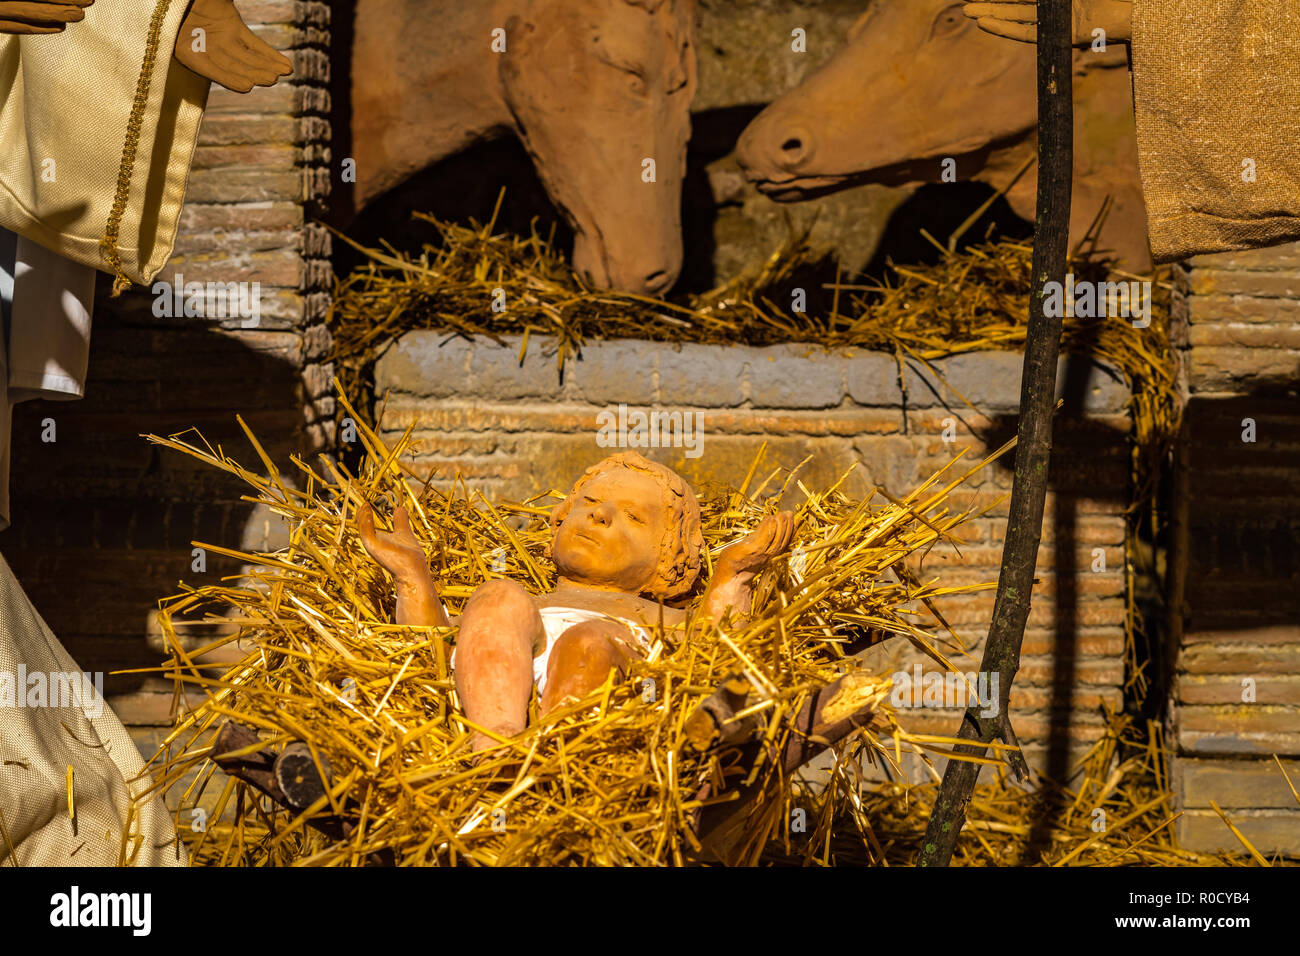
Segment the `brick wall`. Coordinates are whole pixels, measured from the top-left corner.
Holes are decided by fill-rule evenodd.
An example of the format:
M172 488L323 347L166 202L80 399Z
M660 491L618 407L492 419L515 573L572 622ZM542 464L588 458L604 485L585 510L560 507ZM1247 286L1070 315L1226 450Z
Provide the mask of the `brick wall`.
M903 394L894 358L877 353L829 354L803 346L739 347L674 346L634 341L591 342L561 376L546 341L534 337L521 364L518 338L473 343L432 332L412 332L401 338L376 365L376 394L388 397L381 428L390 441L414 423L412 463L418 472L446 480L458 472L484 494L521 497L569 485L584 468L613 451L597 443L597 414L617 406L703 413L701 455L687 458L685 449L637 449L676 468L698 487L709 480L739 483L763 441L769 444L771 463L792 467L811 454L804 481L825 488L855 461L860 468L847 490L860 496L875 483L900 497L963 449L980 456L1013 435L1022 358L1016 353L976 353L935 363L940 375L979 410L974 413L930 375L908 367ZM1102 732L1100 704L1119 709L1122 694L1125 598L1123 510L1128 503L1127 390L1104 371L1086 362L1063 360L1060 378L1068 404L1056 431L1057 448L1035 596L1013 699L1017 729L1032 764L1063 778L1079 753ZM951 549L935 548L926 566L953 583L996 581L1006 514L1005 502L966 528L969 543L958 557ZM949 600L944 613L974 652L964 669L975 670L994 600L991 592ZM955 504L987 505L1010 490L1010 457L952 496ZM908 716L908 727L950 735L958 725L958 711L918 709ZM918 657L910 646L896 639L870 652L873 666L909 668ZM1098 550L1106 569L1093 572Z
M1209 803L1214 799L1259 849L1300 855L1300 810L1272 756L1300 756L1300 399L1300 246L1290 245L1249 252L1197 257L1176 269L1176 306L1187 406L1177 465L1177 513L1172 594L1174 674L1170 720L1179 755L1174 772L1181 810L1179 837L1192 848L1240 848ZM1300 784L1295 760L1283 760L1294 783Z
M329 7L320 1L242 0L237 4L256 33L294 60L292 80L242 96L214 87L202 127L175 252L159 281L260 282L261 320L253 328L241 317L156 318L151 290L137 289L113 301L105 275L97 285L86 396L76 403L31 402L14 408L12 460L12 527L0 535L0 545L34 604L83 668L103 671L155 665L160 656L145 645L146 617L160 597L176 592L179 579L206 584L238 569L218 556L208 554L206 574L191 571L191 541L261 544L278 529L237 499L246 489L210 469L146 444L140 433L170 434L193 426L248 464L257 461L234 420L240 414L278 460L329 442L332 431L331 367L323 361L330 343L323 321L329 289L329 235L311 220L322 214L329 186L328 57ZM107 678L106 691L125 723L147 726L165 721L166 704L139 675ZM56 442L41 441L43 419L56 422ZM142 749L153 751L142 729Z

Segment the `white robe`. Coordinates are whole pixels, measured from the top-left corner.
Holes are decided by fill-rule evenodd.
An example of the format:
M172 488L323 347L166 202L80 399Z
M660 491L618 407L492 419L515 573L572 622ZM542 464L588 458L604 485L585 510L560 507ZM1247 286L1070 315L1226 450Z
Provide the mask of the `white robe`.
M26 706L30 675L51 688L54 675L77 674L80 670L30 602L4 558L0 559L0 866L12 850L18 865L116 865L121 858L139 865L186 865L185 848L176 846L174 826L160 798L135 803L149 782L139 778L144 764L128 732L101 697L89 706L66 706ZM12 404L36 398L62 400L82 397L87 367L95 271L0 229L0 311L5 335L0 336L0 528L11 521L8 491ZM75 826L67 811L67 768L73 769Z
M15 231L75 262L113 272L100 247L115 199L133 107L144 66L151 21L159 0L101 0L86 9L84 19L57 36L0 35L0 226ZM180 64L172 54L188 2L167 0L138 129L139 139L129 174L130 188L120 225L119 250L124 273L139 284L150 284L171 256L210 81Z
M10 525L9 484L12 404L33 399L66 400L82 398L88 361L95 270L70 261L22 237L0 229L0 312L3 316L4 335L0 342L0 531Z

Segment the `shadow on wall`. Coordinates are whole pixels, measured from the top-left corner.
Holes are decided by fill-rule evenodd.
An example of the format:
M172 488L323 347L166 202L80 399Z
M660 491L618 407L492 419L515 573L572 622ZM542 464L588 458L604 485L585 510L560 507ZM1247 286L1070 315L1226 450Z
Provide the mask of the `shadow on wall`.
M1217 702L1206 684L1222 683L1229 689L1221 703L1240 705L1242 676L1280 679L1283 688L1260 689L1259 704L1292 703L1289 719L1277 718L1276 732L1293 734L1291 746L1278 751L1295 753L1294 740L1300 740L1300 716L1284 689L1287 674L1300 675L1300 482L1300 399L1295 395L1300 372L1293 379L1250 382L1250 395L1231 397L1193 395L1187 404L1180 438L1179 493L1185 517L1185 558L1176 564L1184 575L1174 594L1181 594L1181 647L1169 646L1170 665L1179 667L1183 704ZM1235 714L1225 714L1220 732L1225 749L1237 749L1227 739L1237 734Z
M516 138L504 138L478 144L426 169L369 204L346 231L346 235L366 246L379 248L384 241L401 250L417 256L423 244L439 245L439 231L429 222L412 219L412 212L425 212L447 221L468 225L471 219L485 224L491 217L502 187L506 189L494 231L529 236L531 222L536 219L536 232L545 239L554 225L556 246L570 262L575 238L545 192L529 156ZM335 274L346 275L365 262L365 257L343 241L333 243Z
M438 245L439 233L431 223L412 219L412 212L426 212L445 220L467 225L472 219L484 224L491 218L502 188L506 193L497 217L497 230L527 237L532 229L545 238L553 227L556 248L571 261L575 236L549 198L528 155L517 140L512 137L480 143L433 165L372 202L345 231L350 238L373 248L384 242L416 256L424 244ZM720 210L734 201L717 201L708 173L708 166L732 154L740 134L763 107L756 105L715 109L693 114L682 201L684 259L681 274L668 297L707 291L719 282L714 263L719 240L715 230ZM888 274L887 263L926 263L938 261L939 251L920 234L922 228L943 243L993 192L983 183L961 182L920 187L888 218L879 245L862 275L878 280ZM963 235L959 248L985 241L988 234L1023 240L1032 236L1032 224L1016 216L1001 197ZM818 290L835 279L835 265L829 258L798 277L801 287ZM365 262L365 257L346 243L335 242L334 268L337 275L346 275ZM335 130L348 129L342 107L333 119ZM773 250L754 250L756 263ZM336 140L335 151L344 156L347 145ZM823 290L826 310L830 307L830 292ZM335 96L335 102L346 103L346 96ZM810 311L819 305L810 299Z
M994 190L985 183L965 182L923 185L893 211L887 222L877 250L862 272L865 277L883 280L889 273L887 263L934 264L941 260L941 251L922 234L922 229L946 248L950 236L993 195ZM960 236L956 247L958 252L985 242L992 238L1032 241L1034 225L1016 215L1003 197L998 197Z
M1050 721L1042 772L1047 777L1064 783L1078 769L1074 764L1081 751L1072 734L1071 715L1081 709L1072 702L1076 694L1087 692L1087 677L1080 673L1080 658L1086 656L1082 646L1089 623L1084 606L1089 599L1086 587L1082 587L1092 544L1080 531L1081 518L1101 502L1109 515L1129 507L1131 492L1128 435L1103 421L1086 418L1084 407L1092 359L1079 355L1069 355L1057 392L1065 402L1055 414L1048 486L1054 504L1043 525L1043 541L1050 545L1051 565L1046 568L1039 564L1034 604L1052 603L1048 710ZM1049 844L1061 808L1047 809L1031 830L1022 859L1034 861ZM999 416L980 436L992 449L1016 436L1018 416ZM1006 473L1014 470L1014 452L997 461L997 467ZM1041 597L1045 574L1051 573L1052 596ZM1107 570L1123 572L1123 549Z
M36 608L82 669L106 673L105 693L112 695L137 688L145 675L106 676L112 670L156 666L160 659L145 643L146 618L162 598L179 592L178 581L201 587L238 572L238 563L208 551L204 574L192 571L192 539L233 548L273 541L281 522L238 498L250 489L241 481L184 455L148 443L140 434L170 435L193 427L248 468L260 468L257 456L234 418L241 415L277 465L288 473L289 456L304 447L300 374L290 363L200 325L201 319L154 319L148 292L138 291L110 301L108 276L99 276L85 399L69 402L31 401L14 407L11 456L11 527L0 534L0 548ZM46 419L54 420L54 442L41 440Z

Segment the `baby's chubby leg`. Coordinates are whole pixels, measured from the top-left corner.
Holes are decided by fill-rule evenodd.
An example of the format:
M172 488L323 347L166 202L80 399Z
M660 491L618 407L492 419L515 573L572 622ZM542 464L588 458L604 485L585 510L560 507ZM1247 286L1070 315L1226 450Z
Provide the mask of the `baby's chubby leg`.
M626 628L612 621L595 620L581 623L568 628L555 642L548 659L545 689L538 709L543 716L568 697L580 698L600 686L613 668L625 673L630 659L637 654L632 645L631 636Z
M460 619L454 675L461 704L469 721L503 736L514 736L526 727L528 706L533 686L533 656L545 646L545 633L542 621L532 599L522 586L512 580L496 579L479 586L469 600ZM497 745L491 738L476 732L471 745L475 752Z

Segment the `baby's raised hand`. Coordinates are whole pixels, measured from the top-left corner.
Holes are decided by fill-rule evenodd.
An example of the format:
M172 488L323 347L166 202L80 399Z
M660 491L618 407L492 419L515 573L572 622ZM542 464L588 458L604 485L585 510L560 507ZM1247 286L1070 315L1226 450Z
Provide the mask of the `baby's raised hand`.
M358 509L357 518L358 532L364 548L371 557L401 582L415 576L428 575L428 566L424 551L412 530L408 510L400 506L394 511L394 532L381 532L376 529L373 508L367 502Z
M740 541L726 548L719 557L717 566L718 572L729 574L751 574L757 572L773 558L785 552L792 542L796 528L795 515L789 511L766 516L753 531Z

